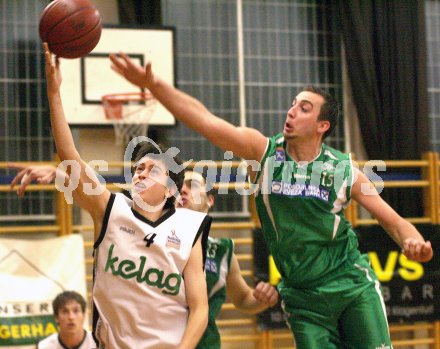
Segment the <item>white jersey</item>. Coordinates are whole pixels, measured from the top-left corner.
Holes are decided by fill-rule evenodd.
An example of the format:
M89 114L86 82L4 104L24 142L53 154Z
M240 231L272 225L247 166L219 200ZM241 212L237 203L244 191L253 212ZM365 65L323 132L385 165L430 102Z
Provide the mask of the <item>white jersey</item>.
M37 345L37 349L64 349L68 348L61 340L58 333L55 333L40 341ZM84 337L82 343L74 349L87 349L98 348L93 338L92 334L88 331L84 331Z
M182 208L171 209L155 222L150 221L132 209L132 202L122 194L112 194L108 203L100 235L94 246L95 259L93 292L94 312L94 333L100 344L99 348L113 349L132 348L140 349L155 348L165 349L178 347L187 324L188 308L182 275L194 244L201 234L208 236L211 218L202 213Z

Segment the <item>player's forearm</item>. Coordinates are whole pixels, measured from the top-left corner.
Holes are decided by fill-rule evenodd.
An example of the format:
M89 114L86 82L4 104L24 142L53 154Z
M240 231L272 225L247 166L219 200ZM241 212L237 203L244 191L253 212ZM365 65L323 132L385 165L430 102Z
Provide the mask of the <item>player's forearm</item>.
M200 101L168 84L160 79L156 79L154 83L148 86L150 90L155 96L176 118L194 131L205 137L207 140L217 147L225 151L232 151L234 155L249 160L261 160L262 153L255 156L256 151L254 145L257 138L259 143L264 143L267 139L261 134L255 135L255 131L251 134L257 136L251 139L247 138L250 134L249 132L243 132L242 128L237 127L229 122L211 113ZM261 152L264 153L265 147L264 145Z
M65 118L61 97L59 93L53 93L48 95L49 103L52 132L55 142L57 150L58 155L61 160L70 160L75 159L79 160L79 155L76 149L71 131Z
M269 304L265 303L262 302L255 298L252 292L250 291L245 297L238 301L234 302L234 306L240 311L249 314L256 314L269 308Z
M422 235L418 231L413 224L402 218L396 223L396 225L392 228L388 230L390 235L397 244L401 247L403 247L404 241L411 238L423 242L425 241Z
M216 118L201 102L189 95L175 88L161 79L157 78L154 82L148 86L149 89L159 101L161 103L180 121L198 133L204 134L210 124L210 119Z
M186 349L195 348L199 342L206 328L208 321L208 306L200 305L192 309L190 307L190 311L186 328L181 342L178 349Z

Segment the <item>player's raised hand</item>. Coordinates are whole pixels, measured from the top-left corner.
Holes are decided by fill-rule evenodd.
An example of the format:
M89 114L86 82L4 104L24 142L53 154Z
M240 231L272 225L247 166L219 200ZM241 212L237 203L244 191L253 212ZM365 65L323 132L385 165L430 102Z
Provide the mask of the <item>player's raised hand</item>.
M33 182L36 182L40 184L47 184L53 182L56 176L56 168L53 166L25 166L14 163L9 163L8 166L9 168L16 169L18 172L11 182L10 186L13 191L15 186L19 183L21 183L17 190L17 196L22 197L23 196L27 186Z
M145 68L137 64L131 60L125 53L121 52L116 55L112 54L109 56L112 63L110 68L122 76L133 84L140 87L147 88L153 84L155 80L151 67L151 62L148 62L145 67Z
M409 259L414 261L423 262L427 262L433 258L433 252L432 247L430 241L421 241L413 238L409 238L404 241L402 250L404 255Z
M43 43L45 54L45 62L46 62L45 66L47 85L47 90L49 94L54 94L58 93L61 85L62 79L60 68L60 61L58 57L56 57L54 62L52 58L52 54L50 51L47 43Z
M264 282L259 282L256 286L253 292L254 297L259 301L271 307L277 304L278 300L278 293L275 287L274 287L268 283Z

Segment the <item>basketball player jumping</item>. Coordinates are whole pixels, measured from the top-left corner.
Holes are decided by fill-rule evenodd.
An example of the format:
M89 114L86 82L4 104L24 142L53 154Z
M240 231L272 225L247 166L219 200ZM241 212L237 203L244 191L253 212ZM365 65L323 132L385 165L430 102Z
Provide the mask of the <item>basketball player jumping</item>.
M408 259L423 262L429 261L433 255L431 244L425 241L415 227L396 213L378 194L365 175L354 168L350 157L324 144L323 140L335 127L338 114L338 105L335 99L323 90L313 87L305 88L294 98L288 111L283 132L267 139L257 129L237 127L214 115L199 101L166 83L153 73L150 62L142 68L123 53L110 56L113 70L137 86L148 88L159 101L180 121L209 140L224 151L233 151L234 155L261 164L250 173L251 180L259 186L256 195L257 209L267 243L282 278L278 287L298 349L381 348L392 348L383 300L378 281L369 264L368 255L360 255L356 236L342 212L352 198L373 215L400 247Z
M234 244L232 239L226 238L216 238L208 237L207 244L207 253L205 267L209 308L208 325L196 349L221 349L221 339L216 323L216 319L220 312L227 295L230 297L235 307L242 312L249 314L256 314L278 303L278 293L273 286L265 282L259 282L254 289L249 287L241 274L240 266L234 252ZM180 191L180 199L176 201L176 207L181 207L205 213L209 211L214 203L214 197L211 191L207 192L205 179L200 173L189 170L185 172L184 182ZM57 175L65 179L66 174L54 166L37 165L31 166L24 166L12 163L9 167L18 171L11 183L11 188L20 183L17 194L23 196L27 186L33 182L42 183L52 183Z
M58 154L61 160L79 166L79 173L75 173L72 165L70 176L78 175L79 183L73 194L76 203L91 214L94 224L95 239L94 248L93 319L93 332L100 348L195 348L207 325L208 307L206 285L203 269L203 257L201 235L207 235L210 225L210 218L204 214L190 210L174 208L175 193L179 190L183 182L183 172L173 172L173 167L178 161L163 150L141 146L137 152L132 185L132 200L128 200L123 194L111 194L98 180L94 172L81 158L75 146L71 132L65 118L60 93L61 77L58 58L55 64L45 43L47 91L49 102L52 130Z

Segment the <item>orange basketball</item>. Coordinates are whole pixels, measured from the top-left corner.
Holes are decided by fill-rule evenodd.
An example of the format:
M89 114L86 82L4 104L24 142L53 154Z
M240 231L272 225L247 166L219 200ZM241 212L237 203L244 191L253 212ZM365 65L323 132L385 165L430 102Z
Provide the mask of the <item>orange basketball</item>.
M40 19L39 28L40 37L43 42L47 42L52 53L60 57L67 58L77 58L85 56L93 50L99 41L102 29L101 18L97 8L88 0L55 0L48 5L43 11Z

